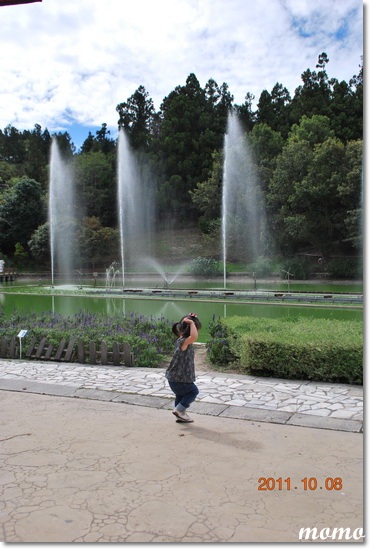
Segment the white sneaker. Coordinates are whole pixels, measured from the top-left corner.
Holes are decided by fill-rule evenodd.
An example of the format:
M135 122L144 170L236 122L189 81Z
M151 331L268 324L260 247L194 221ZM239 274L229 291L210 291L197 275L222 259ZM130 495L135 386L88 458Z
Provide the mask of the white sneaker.
M177 420L181 422L185 422L190 423L188 422L193 422L193 419L190 418L186 412L181 412L176 409L173 412L173 413L177 418Z

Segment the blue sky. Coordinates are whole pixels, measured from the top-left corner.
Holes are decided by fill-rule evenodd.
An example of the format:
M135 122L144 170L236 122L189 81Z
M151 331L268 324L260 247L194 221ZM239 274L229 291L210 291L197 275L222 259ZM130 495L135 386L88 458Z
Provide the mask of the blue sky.
M90 125L85 126L78 123L74 123L59 131L68 131L71 137L73 142L78 150L81 146L90 133L94 136L96 136L96 132L101 129L101 125L98 126L94 125L90 126ZM118 135L117 127L111 126L113 127L109 128L110 133L109 138L116 139Z
M1 41L0 58L0 129L10 124L21 130L31 128L37 123L51 131L68 131L78 149L90 131L94 134L105 122L115 138L117 129L117 104L127 100L140 85L144 86L158 111L162 101L176 86L185 84L188 74L194 73L203 87L211 77L219 84L227 83L236 103L243 103L246 93L255 94L255 103L264 89L270 91L278 81L292 94L301 83L301 74L308 68L314 71L319 53L326 52L330 61L327 66L328 76L347 81L358 73L363 51L363 3L359 0L154 0L141 0L138 9L130 0L44 0L40 3L0 8Z

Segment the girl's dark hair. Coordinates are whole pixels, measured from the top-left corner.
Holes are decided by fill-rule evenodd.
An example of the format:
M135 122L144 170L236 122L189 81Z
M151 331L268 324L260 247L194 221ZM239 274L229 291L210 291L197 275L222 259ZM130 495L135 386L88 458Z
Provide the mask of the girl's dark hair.
M191 319L195 323L197 330L201 330L201 323L197 317L193 315L187 315L181 319L180 323L178 323L179 331L181 334L181 336L186 338L190 336L190 325L183 320L186 318Z
M172 330L173 334L179 338L181 335L180 324L179 322L172 324Z
M200 330L202 326L201 323L196 315L189 314L187 317L193 320L196 326L197 330Z

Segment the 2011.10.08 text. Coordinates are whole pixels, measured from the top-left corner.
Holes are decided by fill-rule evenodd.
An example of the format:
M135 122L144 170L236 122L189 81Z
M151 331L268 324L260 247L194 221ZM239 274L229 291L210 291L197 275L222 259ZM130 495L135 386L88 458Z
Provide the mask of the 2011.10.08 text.
M320 480L315 477L303 477L298 484L292 481L291 477L284 478L280 477L276 479L272 477L260 477L258 480L258 491L271 491L278 490L280 491L285 490L289 491L293 489L296 490L300 489L306 491L314 491L318 490L337 491L342 490L343 486L343 481L341 477L327 477L322 480Z

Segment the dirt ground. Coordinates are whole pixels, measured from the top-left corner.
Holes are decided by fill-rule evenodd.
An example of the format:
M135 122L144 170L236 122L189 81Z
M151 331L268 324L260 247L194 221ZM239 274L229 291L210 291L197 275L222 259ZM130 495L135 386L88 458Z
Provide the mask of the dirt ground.
M205 344L195 344L195 365L196 377L198 373L211 372L222 372L235 373L237 374L242 372L237 365L230 366L226 367L217 367L210 362L207 355L207 350ZM171 355L170 355L161 363L161 367L166 369L171 359Z
M195 361L196 373L199 372L209 372L213 370L213 369L209 360L207 356L207 353L206 346L201 345L197 345L195 349Z

